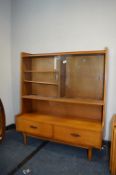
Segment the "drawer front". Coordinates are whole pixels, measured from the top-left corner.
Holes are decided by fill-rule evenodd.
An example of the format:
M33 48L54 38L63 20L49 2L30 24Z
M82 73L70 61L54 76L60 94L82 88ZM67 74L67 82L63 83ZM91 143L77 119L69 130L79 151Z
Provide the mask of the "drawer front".
M17 120L16 127L17 131L25 132L33 135L39 136L50 137L48 138L52 137L52 127L51 125L37 122L25 120Z
M101 141L102 141L101 137L101 133L99 132L88 131L77 129L72 128L64 127L55 126L54 129L54 138L58 140L64 141L65 142L79 145L88 146L93 146L97 148L100 148L101 146Z

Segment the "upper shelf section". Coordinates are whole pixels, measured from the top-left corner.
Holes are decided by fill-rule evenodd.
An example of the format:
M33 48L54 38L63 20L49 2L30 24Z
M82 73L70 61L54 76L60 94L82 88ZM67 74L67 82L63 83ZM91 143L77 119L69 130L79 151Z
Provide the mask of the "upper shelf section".
M70 103L79 104L94 105L103 106L104 105L104 101L102 100L98 100L88 99L74 98L57 98L47 97L43 97L35 95L26 95L21 97L24 99L28 99L39 100L47 101L60 102Z
M104 94L106 75L106 57L107 49L103 50L88 51L68 52L51 53L41 54L34 54L22 53L22 96L25 96L31 94L37 95L38 96L33 98L37 99L41 97L48 99L56 98L56 101L65 101L75 103L85 103L83 102L90 104L94 104L103 105L102 100L104 99L105 93ZM78 98L83 99L94 99L95 101L78 100Z

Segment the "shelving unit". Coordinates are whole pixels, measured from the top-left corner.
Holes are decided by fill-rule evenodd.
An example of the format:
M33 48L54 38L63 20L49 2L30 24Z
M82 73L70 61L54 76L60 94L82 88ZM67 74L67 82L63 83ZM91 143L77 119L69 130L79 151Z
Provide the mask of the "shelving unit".
M57 142L64 143L71 145L78 146L88 149L88 158L91 159L92 157L92 148L96 148L100 149L102 145L103 130L104 126L105 115L106 93L107 67L107 49L103 50L93 51L65 52L58 53L38 54L34 54L22 53L21 58L21 113L16 118L16 125L17 131L23 132L25 143L27 136L33 136Z

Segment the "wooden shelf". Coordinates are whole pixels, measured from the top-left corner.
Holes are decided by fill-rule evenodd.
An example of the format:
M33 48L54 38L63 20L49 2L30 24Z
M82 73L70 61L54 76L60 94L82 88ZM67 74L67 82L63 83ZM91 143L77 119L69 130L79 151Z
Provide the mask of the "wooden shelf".
M54 70L52 71L48 71L50 70L46 71L48 70L44 71L32 70L25 70L24 73L57 73L59 72Z
M49 85L53 85L57 86L59 84L51 82L46 82L34 81L24 80L25 83L29 83L42 84Z
M21 97L24 99L28 99L39 100L49 101L60 102L70 103L79 104L94 105L103 106L104 105L104 101L102 100L98 100L88 99L74 98L61 98L47 97L43 97L36 95L26 95Z

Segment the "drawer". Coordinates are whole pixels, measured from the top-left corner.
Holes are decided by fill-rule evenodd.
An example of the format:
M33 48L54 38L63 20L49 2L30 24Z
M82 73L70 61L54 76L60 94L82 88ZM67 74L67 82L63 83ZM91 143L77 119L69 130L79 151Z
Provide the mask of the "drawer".
M34 135L38 136L42 136L51 138L52 136L52 126L48 124L41 123L33 121L25 120L21 119L23 120L19 119L21 120L17 120L16 127L17 131L19 131Z
M78 144L76 145L89 146L93 146L97 148L100 148L101 146L101 133L99 132L89 131L77 129L66 127L55 126L54 129L54 137L55 139L63 141L67 143L71 143L75 145Z

